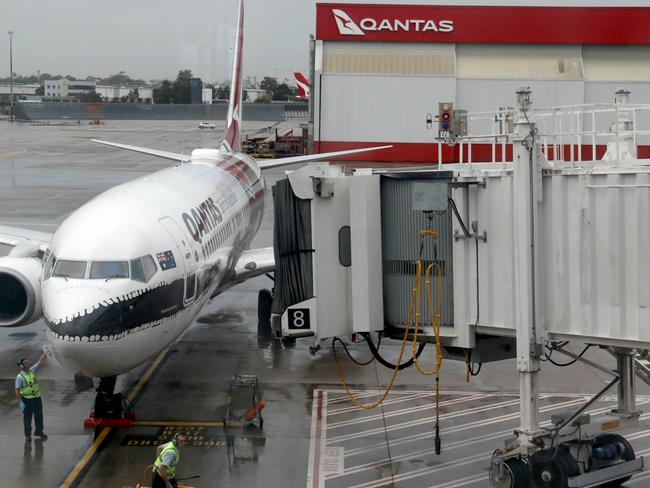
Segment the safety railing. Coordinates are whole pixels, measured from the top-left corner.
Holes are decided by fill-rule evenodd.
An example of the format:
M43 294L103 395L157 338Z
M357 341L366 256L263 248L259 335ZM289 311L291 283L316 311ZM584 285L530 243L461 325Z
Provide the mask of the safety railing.
M445 150L444 145L455 147L452 157L457 163L470 164L481 162L508 164L512 162L512 144L515 119L521 115L536 126L534 140L547 160L559 165L576 166L606 159L617 165L621 160L645 156L650 157L650 130L639 127L650 127L650 105L629 104L629 92L616 92L615 102L609 104L597 103L532 109L519 115L513 108L507 107L494 111L467 114L467 135L438 138L438 165L443 164L445 154L449 155L449 150ZM637 150L641 145L644 149L637 154Z

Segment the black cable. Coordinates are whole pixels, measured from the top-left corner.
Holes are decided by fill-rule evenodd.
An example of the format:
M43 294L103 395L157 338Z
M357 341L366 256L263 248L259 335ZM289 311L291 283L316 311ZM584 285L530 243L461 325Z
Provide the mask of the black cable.
M551 353L545 353L545 356L548 361L555 365L560 367L564 367L572 365L576 363L586 352L591 346L592 345L587 345L578 356L578 357L566 363L559 363L555 361L551 358L551 355L554 350L558 350L562 348L556 349L550 348L548 349L551 349Z
M470 238L472 236L471 235L458 211L458 210L454 201L451 197L448 197L448 201L451 207L453 212L457 219L462 229L463 233L466 238Z
M379 352L371 338L369 333L365 332L360 334L366 338L367 343L370 350L373 355L379 363L388 368L401 370L411 366L414 363L415 359L418 359L424 348L427 343L421 342L415 355L405 362L401 364L397 365L391 363L383 358L379 353Z
M348 349L347 345L340 339L338 337L334 337L332 343L332 347L335 347L335 343L338 341L339 342L343 345L345 351L352 362L358 365L363 366L367 365L374 361L376 357L372 356L369 361L363 362L357 360L353 357Z
M479 283L479 254L478 239L475 235L476 258L476 292L477 296L476 301L477 311L475 327L478 327L479 320L480 314L479 316L480 308L480 297L479 290L480 292Z

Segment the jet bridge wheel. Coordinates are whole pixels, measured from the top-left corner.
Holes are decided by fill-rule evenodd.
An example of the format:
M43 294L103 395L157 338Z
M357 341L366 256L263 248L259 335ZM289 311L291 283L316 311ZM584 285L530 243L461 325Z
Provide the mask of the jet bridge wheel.
M620 435L611 433L612 434L603 434L596 437L592 448L596 448L611 444L615 444L617 443L623 446L623 451L621 454L621 459L628 461L634 460L636 456L634 449L626 439ZM632 476L627 477L615 480L599 485L600 488L615 488L620 486L632 478Z
M531 483L534 488L568 488L568 480L569 478L580 474L578 465L565 446L560 445L556 448L552 448L539 451L532 455L529 460L530 470L530 479Z
M513 457L503 461L501 469L502 476L497 478L498 474L492 471L498 469L494 465L489 474L490 481L492 488L528 488L528 467L521 459Z

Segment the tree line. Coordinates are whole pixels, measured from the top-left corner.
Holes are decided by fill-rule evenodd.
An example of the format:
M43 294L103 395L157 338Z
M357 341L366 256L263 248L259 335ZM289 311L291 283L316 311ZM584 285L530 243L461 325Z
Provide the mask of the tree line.
M180 70L175 81L163 80L153 91L153 101L157 104L191 104L191 80L193 76L191 70ZM47 73L26 76L14 74L13 83L18 84L36 84L46 80L94 81L98 84L126 86L142 85L150 85L146 80L130 78L124 71L106 77L90 76L82 79L69 75L54 75ZM298 89L285 83L279 83L276 78L266 76L259 85L260 89L265 90L267 94L256 97L255 102L262 103L269 103L273 101L286 101L298 95ZM220 100L229 100L230 88L229 83L215 84L206 83L203 87L213 89L213 98ZM88 93L79 95L80 100L84 102L97 102L102 100L99 94ZM121 101L133 103L138 101L137 89L133 89L130 94ZM242 97L244 101L251 101L248 92L244 89ZM10 83L10 77L0 79L0 83ZM42 87L37 90L36 95L43 95Z

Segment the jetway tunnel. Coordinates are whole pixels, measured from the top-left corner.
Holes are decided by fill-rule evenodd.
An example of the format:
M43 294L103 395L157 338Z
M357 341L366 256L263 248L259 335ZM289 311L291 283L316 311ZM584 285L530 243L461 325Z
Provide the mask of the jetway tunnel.
M635 402L634 374L648 379L642 359L650 348L649 252L650 164L636 158L636 112L650 107L629 105L629 92L618 92L612 107L570 107L570 117L609 114L613 120L608 134L548 133L546 117L559 117L560 110L533 110L530 90L518 90L513 130L488 136L505 160L479 164L465 163L426 168L349 169L343 166L316 164L292 172L274 188L275 211L276 279L273 328L278 336L311 338L314 352L324 340L357 334L436 344L436 354L474 364L515 358L520 379L521 425L515 437L493 455L489 475L493 487L559 487L616 486L643 469L643 460L629 453L623 438L609 432L638 424L639 414ZM556 418L551 428L540 427L538 374L545 359L572 341L607 349L618 358L612 381L593 397L597 399L616 386L619 407L595 418L582 415L591 402L574 412ZM586 138L606 140L608 149L602 160L582 160L582 152L558 150L569 141L579 144ZM472 142L486 142L471 133L472 115L468 115L470 130L455 141L445 137L441 143L466 144L470 156ZM612 451L603 459L601 449Z

